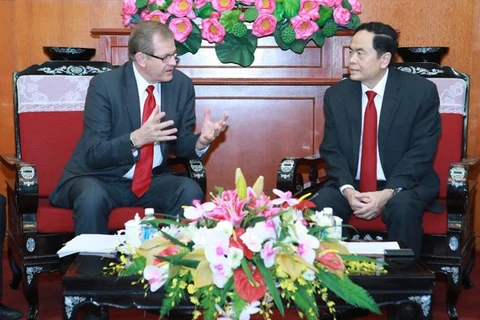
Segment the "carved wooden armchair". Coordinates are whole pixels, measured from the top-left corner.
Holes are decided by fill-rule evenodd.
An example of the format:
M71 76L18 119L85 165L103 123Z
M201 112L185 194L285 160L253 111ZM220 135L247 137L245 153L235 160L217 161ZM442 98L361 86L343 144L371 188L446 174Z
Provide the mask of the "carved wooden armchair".
M72 211L51 206L48 197L60 178L64 166L70 157L82 131L84 101L91 76L114 68L111 64L102 62L60 61L50 61L40 65L35 65L14 74L14 113L16 148L16 155L2 155L0 159L5 168L12 173L7 175L13 179L7 181L8 213L9 227L7 231L9 260L13 273L13 278L10 284L11 288L17 288L22 280L25 295L29 305L28 319L35 319L38 312L38 273L64 271L72 261L72 256L61 259L55 254L63 245L74 236ZM197 181L205 192L206 188L206 173L202 162L198 160L177 158L170 161L174 165L183 167L186 174ZM114 209L109 218L109 229L113 231L123 228L124 222L133 218L136 212L143 215L144 209L139 207L124 207Z
M423 218L424 237L421 257L434 273L444 273L447 277L447 309L450 319L458 319L456 304L462 287L471 288L469 276L475 256L474 215L475 177L471 175L478 164L478 159L465 159L466 145L469 77L449 67L441 67L437 64L399 64L394 66L403 71L422 75L435 83L438 89L441 103L440 110L442 122L442 134L433 166L441 179L441 187L438 200L446 206L443 214L436 214L426 211ZM328 178L325 174L325 164L319 155L307 158L284 158L278 168L277 181L277 188L299 195L318 190ZM386 228L380 217L371 221L362 220L353 216L348 223L358 229L358 234L353 238L372 239L386 239Z

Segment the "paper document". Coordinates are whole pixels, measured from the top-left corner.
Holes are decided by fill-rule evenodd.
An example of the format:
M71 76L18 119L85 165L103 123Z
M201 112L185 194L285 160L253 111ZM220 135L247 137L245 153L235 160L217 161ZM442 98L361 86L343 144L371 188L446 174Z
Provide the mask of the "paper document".
M72 254L78 253L101 254L107 254L115 251L116 248L121 244L125 242L125 235L114 235L92 234L82 234L74 238L66 243L57 253L60 258Z
M383 255L385 249L400 249L400 245L396 242L380 241L375 241L353 242L347 242L341 241L341 244L345 246L349 251L349 252L353 254L364 255Z

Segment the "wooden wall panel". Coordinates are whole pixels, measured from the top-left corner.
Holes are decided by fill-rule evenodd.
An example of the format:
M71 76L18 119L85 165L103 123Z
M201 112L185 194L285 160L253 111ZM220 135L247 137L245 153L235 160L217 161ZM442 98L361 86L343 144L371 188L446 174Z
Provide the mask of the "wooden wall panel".
M323 123L323 96L326 86L258 86L210 86L200 85L196 87L197 103L197 124L201 124L203 120L203 109L209 106L212 110L212 119L218 119L225 113L231 116L228 121L229 127L223 137L212 144L210 151L205 160L207 171L207 185L210 190L215 186L221 186L227 188L234 188L234 170L238 167L242 168L248 183L252 186L258 175L263 175L265 179L265 187L269 192L276 186L276 170L281 160L287 156L307 156L317 152L320 139L323 135L323 128L318 124Z

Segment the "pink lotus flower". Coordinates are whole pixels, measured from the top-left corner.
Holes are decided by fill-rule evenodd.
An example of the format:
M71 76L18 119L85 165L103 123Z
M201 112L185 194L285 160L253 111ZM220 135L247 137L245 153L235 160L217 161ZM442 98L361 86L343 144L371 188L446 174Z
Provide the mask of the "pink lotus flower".
M342 6L342 0L319 0L319 2L322 6L323 5L330 7L337 7Z
M194 7L197 9L199 9L203 7L207 2L207 0L194 0Z
M210 212L206 213L204 216L214 220L221 221L225 220L231 222L234 227L239 227L244 217L249 213L244 208L245 204L251 199L246 198L240 201L236 190L223 191L220 197L215 197L212 202L213 202L218 206Z
M255 0L255 6L259 13L260 14L264 13L267 14L271 14L275 11L276 7L276 1L274 0Z
M342 7L338 7L334 9L333 18L334 16L334 21L339 25L347 25L349 22L351 15L350 11L347 9Z
M233 9L235 5L235 0L212 0L212 3L211 1L212 6L217 12L221 14L222 12Z
M170 16L170 14L164 12L159 10L155 10L151 12L147 11L143 11L141 14L141 16L142 20L149 21L157 21L163 24L166 24L166 22Z
M262 37L270 35L274 33L276 27L277 21L277 20L274 16L270 14L260 13L256 20L254 22L252 28L252 34L257 37Z
M158 6L162 6L165 2L164 0L149 0L147 5L156 4Z
M179 18L188 16L190 19L194 19L196 17L195 14L192 9L193 9L193 4L192 0L173 0L172 4L167 8L167 11L172 14Z
M313 21L308 18L308 17L297 16L289 20L292 22L292 27L295 31L296 35L296 39L301 39L306 40L317 31L319 30L319 26Z
M319 11L320 4L319 0L301 0L300 3L300 10L298 15L303 16L307 16L311 18L313 20L317 20L319 19L319 15L318 11Z
M187 39L190 34L192 30L192 26L191 22L192 21L187 18L183 17L185 18L175 18L171 20L169 24L169 28L174 34L174 39L179 42L182 43Z
M125 27L130 26L130 22L132 17L138 10L136 6L136 0L123 0L122 11L121 16L122 14L123 19L123 23Z
M360 0L348 0L348 1L352 7L352 8L351 12L355 14L360 14L362 11Z
M221 43L223 40L226 34L225 28L220 23L218 20L219 16L217 12L213 12L210 17L210 18L202 20L202 38L206 40L211 43Z

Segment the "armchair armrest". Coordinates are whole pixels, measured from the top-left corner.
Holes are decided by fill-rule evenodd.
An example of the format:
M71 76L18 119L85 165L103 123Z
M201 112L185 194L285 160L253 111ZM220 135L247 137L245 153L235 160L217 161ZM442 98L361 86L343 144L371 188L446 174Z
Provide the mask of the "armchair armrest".
M325 172L325 162L318 153L311 156L300 158L289 157L281 160L277 173L277 188L283 191L291 191L294 196L298 196L301 194L308 192L313 192L323 186L323 184L328 180ZM306 177L308 181L304 182L304 177Z
M471 157L464 159L460 162L450 164L448 173L447 192L447 207L449 212L464 213L466 204L465 201L469 199L469 194L474 191L476 183L473 179L472 174L478 167L480 163L480 159L475 157Z
M35 164L31 163L21 161L23 160L12 155L0 155L0 162L4 165L6 169L14 174L15 178L15 184L14 188L16 189L18 210L18 213L37 212L39 193L38 186L38 178Z
M200 159L182 158L169 155L167 162L167 164L173 167L177 166L181 166L183 170L187 173L188 177L194 180L199 184L205 195L207 194L207 187L206 172L205 167Z

